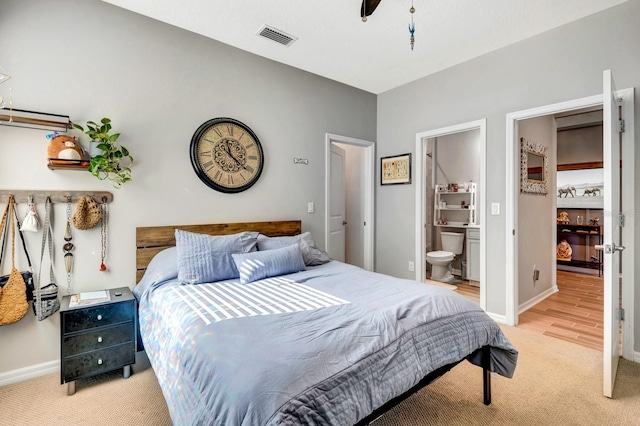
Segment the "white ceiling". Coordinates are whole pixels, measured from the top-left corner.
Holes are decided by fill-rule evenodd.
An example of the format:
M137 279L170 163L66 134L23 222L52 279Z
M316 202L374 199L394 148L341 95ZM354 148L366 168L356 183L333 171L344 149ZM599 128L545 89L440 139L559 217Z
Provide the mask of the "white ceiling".
M415 48L410 50L408 25L410 21L411 0L384 0L365 24L359 16L361 0L102 0L158 20L208 37L255 54L376 94L386 91L508 45L627 1L621 0L414 0ZM287 47L255 35L265 23L299 39Z

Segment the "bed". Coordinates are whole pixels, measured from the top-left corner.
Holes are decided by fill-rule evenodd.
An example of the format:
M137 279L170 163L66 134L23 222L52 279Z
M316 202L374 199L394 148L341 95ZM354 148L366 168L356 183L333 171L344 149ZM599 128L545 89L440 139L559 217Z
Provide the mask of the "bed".
M141 339L166 400L174 425L276 425L325 424L338 425L366 424L465 359L481 367L485 405L490 403L490 371L511 378L517 362L517 352L495 323L476 304L447 289L375 273L325 258L307 233L302 233L300 220L228 224L152 227L136 228L138 285L133 289L138 301ZM242 234L231 255L239 276L222 279L193 273L187 254L197 256L203 248L192 241L228 240ZM204 263L216 257L205 252ZM254 236L261 244L248 244Z

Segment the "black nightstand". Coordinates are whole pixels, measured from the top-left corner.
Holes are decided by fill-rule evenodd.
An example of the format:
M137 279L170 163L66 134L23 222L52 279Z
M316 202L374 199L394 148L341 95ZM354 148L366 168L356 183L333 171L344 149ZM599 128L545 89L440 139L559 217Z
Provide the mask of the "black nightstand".
M64 296L61 303L60 314L61 358L61 384L68 383L67 393L72 396L75 392L75 380L117 369L123 367L123 378L128 378L130 374L130 366L135 362L136 344L136 301L128 287L109 289L111 301L85 306L69 307L70 296Z

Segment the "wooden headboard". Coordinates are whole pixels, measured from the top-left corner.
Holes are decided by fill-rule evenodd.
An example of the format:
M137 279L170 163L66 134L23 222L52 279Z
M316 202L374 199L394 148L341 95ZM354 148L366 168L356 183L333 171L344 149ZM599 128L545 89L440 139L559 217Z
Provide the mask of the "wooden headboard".
M245 231L253 231L269 236L279 236L296 235L301 233L301 220L296 220L286 221L254 222L215 224L188 225L141 227L136 227L136 283L140 281L151 259L159 252L169 247L175 246L175 229L191 232L212 235L227 235Z

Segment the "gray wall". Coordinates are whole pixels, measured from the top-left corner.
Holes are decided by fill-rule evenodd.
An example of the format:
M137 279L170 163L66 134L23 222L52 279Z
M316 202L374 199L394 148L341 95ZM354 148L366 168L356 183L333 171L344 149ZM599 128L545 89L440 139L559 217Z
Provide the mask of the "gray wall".
M555 281L553 275L553 265L555 261L553 230L556 215L553 210L555 206L556 180L553 172L556 168L556 141L553 115L518 121L518 136L546 147L549 173L547 187L548 191L546 195L527 193L520 193L518 197L518 229L519 233L518 244L518 304L521 305L530 301L551 288ZM533 281L533 272L534 268L540 271L539 280Z
M601 124L597 126L593 126L568 130L558 131L557 135L558 147L557 151L558 165L588 162L603 162L603 128Z
M100 261L100 229L74 232L76 264L73 277L73 292L135 285L135 228L139 226L293 219L303 219L303 229L312 232L318 244L323 247L324 221L324 170L325 134L329 132L366 140L376 139L376 96L278 63L98 1L3 0L0 10L0 64L14 77L0 87L3 94L12 86L14 107L70 115L73 121L99 120L102 116L112 117L115 129L123 133L120 140L134 155L133 182L119 191L81 171L49 171L46 166L47 131L0 127L0 189L83 190L111 190L115 195L110 207L108 272L97 272ZM266 162L262 176L255 186L241 194L222 194L209 189L196 177L189 159L189 143L196 128L207 119L222 116L235 118L250 126L262 141ZM0 380L3 372L59 360L58 315L38 323L31 312L21 322L0 328ZM55 205L56 270L58 285L66 286L60 246L64 230L65 205ZM40 234L28 235L32 256L38 258ZM293 165L293 156L311 159L308 166ZM307 214L307 202L315 202L316 214Z
M640 0L631 0L624 4L483 56L379 95L378 100L378 153L381 157L414 150L416 133L483 118L487 118L487 204L500 203L502 215L487 215L487 310L497 315L506 315L506 281L504 261L505 256L506 222L504 212L506 193L505 117L508 113L602 93L602 71L612 69L618 89L640 86L640 57L638 53ZM412 184L398 187L382 187L377 190L376 245L377 271L406 278L413 276L406 269L407 260L414 260L415 236L415 189ZM635 97L635 122L640 123L640 96ZM640 315L636 315L636 348L640 347ZM640 298L636 298L636 312L640 312ZM637 171L640 156L636 156ZM636 203L640 196L636 188ZM640 250L636 250L637 265ZM635 188L640 187L638 176ZM637 247L639 239L637 234L635 240Z

